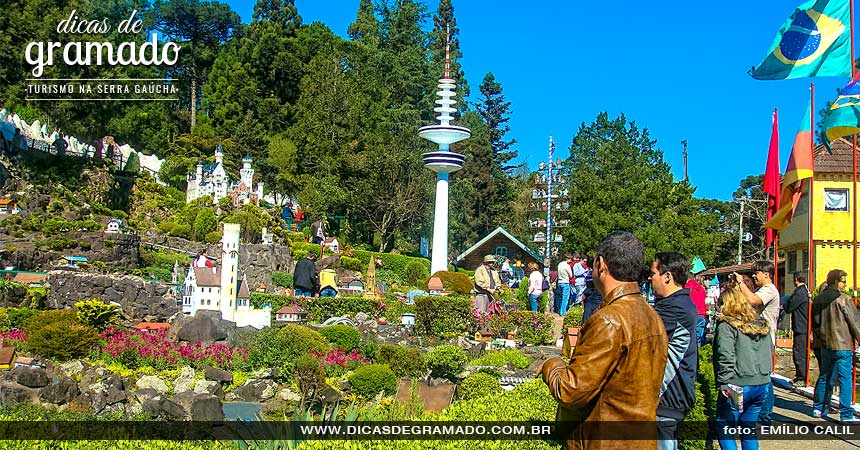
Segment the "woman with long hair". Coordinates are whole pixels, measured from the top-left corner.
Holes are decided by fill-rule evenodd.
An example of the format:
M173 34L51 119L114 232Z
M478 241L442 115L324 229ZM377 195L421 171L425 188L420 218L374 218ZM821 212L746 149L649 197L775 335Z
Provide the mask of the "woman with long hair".
M740 434L742 450L755 450L759 448L755 429L759 414L771 386L770 377L772 366L770 331L768 324L760 317L746 300L736 283L735 283L720 296L721 312L719 317L714 340L714 364L716 381L719 391L717 403L717 432L721 450L737 450L736 436L727 434L726 429L739 426L751 432Z
M536 262L530 262L527 267L530 271L529 277L528 294L530 305L530 310L537 312L539 300L541 297L543 290L543 282L544 278Z

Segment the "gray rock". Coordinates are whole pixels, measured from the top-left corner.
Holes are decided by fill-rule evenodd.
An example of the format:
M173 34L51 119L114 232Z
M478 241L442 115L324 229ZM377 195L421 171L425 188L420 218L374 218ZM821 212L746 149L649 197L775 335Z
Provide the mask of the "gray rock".
M131 394L138 402L142 402L149 399L162 395L154 389L150 388L142 388L144 389L139 389Z
M217 396L206 394L195 394L191 408L191 420L196 421L224 421L223 405Z
M88 395L91 401L92 409L95 414L100 414L104 410L107 405L107 401L105 393L92 393Z
M84 364L78 360L74 360L59 365L60 369L62 369L68 376L73 377L83 372L85 368Z
M274 377L275 370L271 368L264 368L251 373L252 377L256 379L270 379Z
M13 378L17 383L30 388L39 388L47 386L50 383L45 369L36 367L14 367L11 372Z
M301 396L299 394L295 393L288 388L282 388L277 394L277 399L284 401L290 401L297 402L301 400Z
M72 409L77 412L86 413L93 413L92 399L89 394L83 394L75 398L67 405L68 409Z
M142 407L143 411L151 417L154 418L162 418L172 420L182 420L185 416L185 412L183 408L176 403L161 396L143 401Z
M179 341L196 342L212 342L225 340L228 335L228 329L232 327L235 328L235 323L222 320L220 311L209 311L203 310L196 313L194 317L179 330L178 337Z
M77 395L79 391L77 385L72 378L64 377L55 381L40 391L40 398L47 402L58 405L71 402Z
M223 395L222 387L220 382L216 381L206 380L197 380L197 381L194 387L194 393L202 393L214 395L219 396L219 397Z
M331 404L335 403L339 401L343 398L343 393L337 390L326 384L322 389L319 395L322 403L327 404Z
M37 399L37 391L15 383L7 382L0 382L0 405L15 403L26 403L35 402Z
M360 312L356 314L354 318L354 322L361 323L362 323L366 322L369 318L369 317L366 313Z
M258 402L266 400L273 397L275 393L275 383L271 380L249 380L246 383L232 391L230 397L238 400L250 402Z
M191 391L193 388L195 381L195 372L193 368L186 366L181 369L181 374L173 381L174 391L177 394L182 392Z
M207 366L204 370L206 380L215 381L222 383L232 383L233 379L232 373L227 371Z
M136 385L138 389L145 389L149 388L153 389L157 391L161 394L167 393L169 389L165 382L156 376L152 375L142 376L137 382Z

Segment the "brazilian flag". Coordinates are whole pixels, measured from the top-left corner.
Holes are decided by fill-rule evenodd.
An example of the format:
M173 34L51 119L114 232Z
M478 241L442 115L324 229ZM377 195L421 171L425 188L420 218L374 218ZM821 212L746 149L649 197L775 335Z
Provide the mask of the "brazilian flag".
M851 82L843 88L835 101L831 104L830 108L824 116L821 123L822 133L822 140L829 153L832 141L841 137L846 137L855 134L860 134L860 79Z
M761 80L780 80L792 78L836 76L851 77L849 9L849 0L810 0L797 8L781 28L768 54L760 65L751 69L749 73L753 78Z

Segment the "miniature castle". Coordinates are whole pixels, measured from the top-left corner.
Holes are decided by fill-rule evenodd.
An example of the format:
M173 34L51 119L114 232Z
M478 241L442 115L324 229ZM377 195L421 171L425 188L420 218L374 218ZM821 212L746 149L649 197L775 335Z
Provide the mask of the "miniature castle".
M243 165L240 171L240 181L234 181L229 178L223 163L223 150L220 143L215 150L215 163L206 165L198 161L195 172L191 172L187 176L186 202L188 203L198 198L206 196L212 196L214 205L218 204L220 199L230 196L233 206L237 206L252 203L258 206L259 200L263 198L264 182L258 182L254 190L254 170L252 166L252 158L246 155L242 161Z
M260 328L271 326L271 308L255 309L250 304L250 290L246 277L239 278L239 266L240 224L224 223L223 231L221 265L209 266L193 263L189 268L184 281L182 300L182 309L185 314L193 316L200 310L210 310L221 311L223 320L235 322L238 327L249 326Z

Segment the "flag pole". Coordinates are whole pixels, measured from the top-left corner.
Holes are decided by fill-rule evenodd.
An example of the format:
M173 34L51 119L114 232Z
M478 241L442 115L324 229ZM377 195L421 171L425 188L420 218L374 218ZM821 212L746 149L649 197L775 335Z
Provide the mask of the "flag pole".
M812 287L816 285L814 279L815 272L814 265L815 250L813 230L814 216L813 212L814 196L813 192L815 172L815 111L814 107L815 91L814 83L810 83L810 147L811 151L812 175L809 180L807 196L808 200L808 229L809 233L808 242L808 256L807 279L808 300L807 309L807 340L806 367L804 384L806 387L810 386L811 341L812 335Z
M853 201L852 224L853 231L852 246L852 257L853 299L855 306L857 303L857 205L857 137L855 133L852 138L852 149ZM854 0L849 0L850 28L850 70L852 82L855 78L855 64L854 57L855 53L854 36ZM856 402L856 390L854 387L854 382L857 378L857 366L852 364L852 404ZM857 349L855 344L854 349Z

